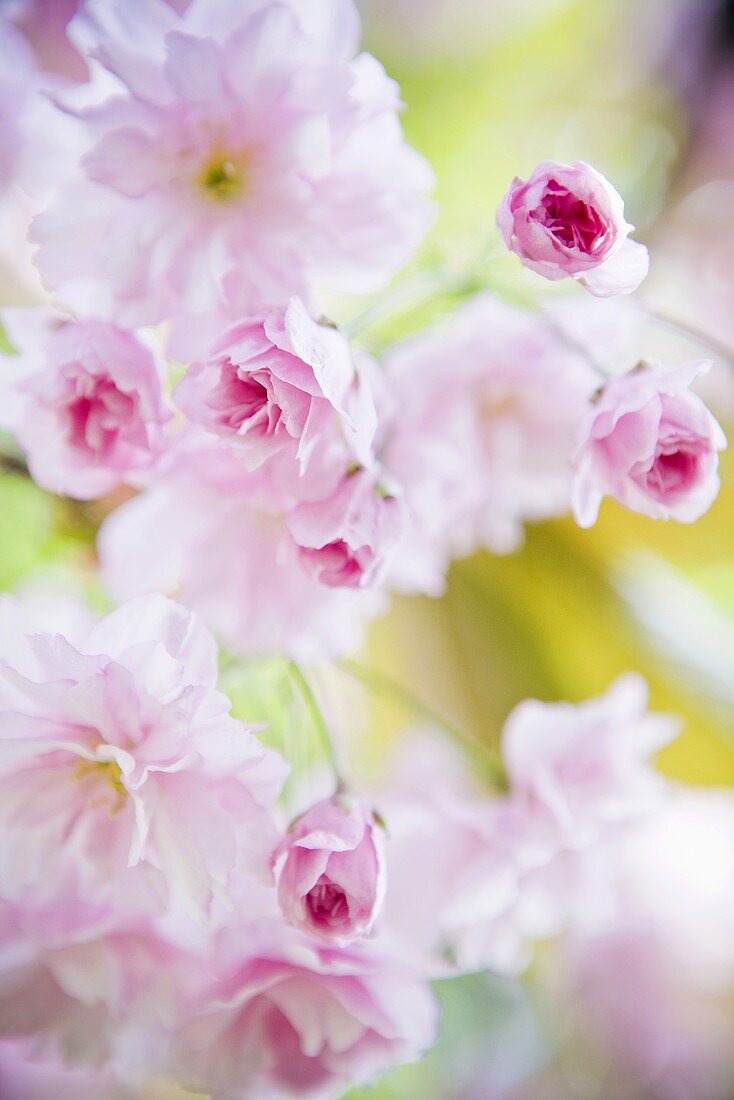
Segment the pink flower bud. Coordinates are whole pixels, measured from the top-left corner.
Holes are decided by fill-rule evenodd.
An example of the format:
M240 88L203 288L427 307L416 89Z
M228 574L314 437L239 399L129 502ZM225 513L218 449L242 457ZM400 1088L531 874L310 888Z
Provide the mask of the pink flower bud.
M374 586L380 579L401 532L402 508L399 500L384 493L376 482L376 473L363 470L347 475L328 499L302 503L291 514L288 521L290 532L297 546L300 562L313 577L328 587L364 588Z
M370 932L382 906L385 889L384 831L372 811L364 802L340 795L316 804L294 822L272 858L278 886L278 900L285 918L293 925L332 942L347 943Z
M633 227L625 221L623 200L605 177L583 161L569 165L553 161L544 161L537 166L527 181L515 179L500 204L497 220L506 244L531 270L554 282L568 276L578 280L594 295L602 297L632 293L647 275L648 255L644 246L627 238Z
M719 490L718 451L726 447L725 433L705 405L689 388L696 376L710 368L707 362L696 362L676 369L653 367L637 369L607 384L589 414L574 461L576 471L573 492L574 513L580 526L589 527L595 523L603 496L613 497L629 509L659 519L673 518L681 522L693 522L709 509Z

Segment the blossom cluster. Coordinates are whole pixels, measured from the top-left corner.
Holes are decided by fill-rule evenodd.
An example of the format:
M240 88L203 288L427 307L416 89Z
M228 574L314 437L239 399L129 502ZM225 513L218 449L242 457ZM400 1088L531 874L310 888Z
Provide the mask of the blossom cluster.
M391 1064L416 1058L435 1040L437 1008L426 979L488 967L514 973L526 965L532 941L560 931L579 916L568 908L572 883L577 906L589 874L664 797L664 784L647 762L675 732L675 722L645 713L646 689L639 676L623 677L604 698L578 706L525 702L510 716L503 736L509 790L491 799L425 780L427 765L445 767L427 743L416 746L425 764L382 790L380 814L369 796L339 789L287 822L277 800L287 769L279 754L263 747L252 729L231 717L229 700L217 690L216 643L195 614L159 595L135 598L99 622L71 624L55 634L18 600L3 598L0 658L0 822L3 830L0 1016L3 1037L25 1042L46 1059L89 1070L104 1066L128 1084L165 1070L183 1085L221 1098L272 1095L336 1095L351 1082L367 1082Z
M40 144L58 119L71 130L66 157L57 157L29 225L35 265L56 304L4 312L5 329L14 351L5 374L2 425L14 432L36 481L50 491L89 500L128 485L140 493L114 511L99 533L100 569L111 594L119 599L155 590L176 593L239 653L278 652L306 659L354 650L366 620L382 610L391 591L440 594L451 559L483 546L504 553L520 543L524 523L571 511L588 526L604 494L648 515L692 521L715 497L722 432L688 387L697 370L647 367L604 384L580 349L547 317L483 293L442 324L390 350L380 365L320 315L327 288L362 292L379 287L409 256L431 220L431 172L400 134L397 90L374 58L357 53L358 21L350 0L315 7L305 3L185 3L180 13L161 1L145 0L132 13L113 0L83 3L67 30L89 67L90 80L47 90L44 126L13 131L18 166L12 186L24 189L23 163L43 163ZM497 217L506 242L532 270L553 280L569 275L599 295L631 291L646 271L647 250L630 240L621 197L589 165L546 162L509 190ZM7 112L17 83L8 83Z
M38 1062L50 1074L73 1072L77 1089L137 1089L159 1074L216 1100L287 1096L334 1097L422 1054L435 1042L438 1014L432 979L476 971L522 972L537 941L568 934L577 970L604 984L603 931L625 900L635 839L673 795L650 761L675 733L675 721L647 714L645 682L632 673L586 704L522 702L506 722L498 789L489 794L421 733L375 789L355 778L318 793L310 775L296 777L308 793L297 807L283 792L288 763L236 717L219 685L218 642L234 660L266 654L300 663L350 654L393 594L441 596L451 562L482 548L505 554L521 545L525 524L568 514L591 527L605 496L650 518L695 522L717 496L723 430L691 385L711 364L599 366L591 312L584 322L593 350L572 336L560 310L508 304L496 290L482 289L433 324L374 355L358 327L329 320L342 295L379 292L414 253L433 219L431 168L402 135L399 90L374 57L359 51L360 23L352 0L88 0L66 5L56 72L48 71L33 41L44 3L24 0L0 15L0 120L6 153L0 171L0 215L26 227L32 252L17 248L12 259L33 303L4 308L0 416L33 480L50 494L100 503L95 565L116 611L62 623L9 597L0 603L0 1074ZM631 238L620 194L589 164L547 161L510 186L496 216L502 240L531 272L554 282L567 277L599 298L632 293L647 274L647 249Z

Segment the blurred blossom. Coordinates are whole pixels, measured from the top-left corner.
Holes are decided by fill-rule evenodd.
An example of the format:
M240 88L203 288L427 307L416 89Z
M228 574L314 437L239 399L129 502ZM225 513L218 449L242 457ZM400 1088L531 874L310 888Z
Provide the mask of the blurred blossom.
M726 1100L734 1088L734 1060L731 1047L731 998L734 993L734 950L730 933L734 916L734 801L728 792L693 792L680 789L667 810L632 835L622 856L620 903L612 923L603 934L571 944L575 985L573 995L582 1008L581 1026L621 1068L631 1072L656 1100Z
M246 1096L339 1096L349 1083L369 1084L391 1064L416 1060L435 1039L438 1011L430 990L400 963L354 949L321 945L271 921L267 927L245 929L249 953L243 954L243 937L234 929L220 938L214 952L214 978L193 1004L190 1022L180 1031L174 1055L180 1079L223 1100Z
M72 308L136 326L172 318L190 332L192 315L222 315L231 321L256 309L285 303L296 292L308 297L318 284L360 291L376 290L407 260L430 223L432 174L426 163L404 142L397 118L397 89L373 56L358 53L360 26L349 0L332 0L319 8L292 0L255 7L230 0L212 14L208 0L193 0L180 17L163 4L144 4L138 22L125 17L121 7L102 2L88 3L73 20L69 32L94 61L92 86L65 101L84 127L87 149L62 191L35 221L31 237L39 246L35 259L45 279ZM86 232L78 234L79 203L83 204Z
M650 757L678 733L674 719L646 713L647 690L641 678L631 674L618 680L605 695L576 706L527 700L510 713L503 734L503 753L509 781L509 793L488 798L473 792L469 777L448 760L446 750L425 738L408 741L402 770L391 767L392 797L381 800L391 840L388 849L388 891L383 932L388 942L436 973L483 969L516 974L529 964L532 941L554 936L569 924L592 925L603 919L613 899L615 848L632 824L657 810L665 794L664 782L649 764ZM420 769L412 762L420 755Z
M79 8L79 0L7 0L6 11L23 32L37 56L42 68L81 82L89 77L86 63L67 35L68 24Z
M498 553L513 550L522 542L523 523L570 511L570 461L576 441L577 426L599 381L588 363L538 314L510 307L491 295L482 294L461 308L445 322L394 347L386 362L392 399L395 403L394 426L384 448L385 467L403 489L408 520L406 537L392 567L396 585L403 590L442 591L449 557L467 555L483 544Z

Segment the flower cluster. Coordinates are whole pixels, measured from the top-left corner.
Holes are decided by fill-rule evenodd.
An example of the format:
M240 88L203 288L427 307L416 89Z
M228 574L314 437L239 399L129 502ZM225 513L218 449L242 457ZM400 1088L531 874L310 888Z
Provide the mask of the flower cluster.
M218 691L214 640L194 614L158 595L135 599L100 621L65 635L47 632L23 604L6 597L0 605L0 824L3 830L0 1019L4 1038L31 1040L48 1055L84 1069L107 1065L122 1081L165 1070L186 1086L223 1098L262 1095L272 1087L284 1095L334 1095L351 1081L366 1082L394 1062L414 1060L434 1041L437 1012L427 977L491 966L516 969L529 957L527 944L570 921L568 883L583 880L591 855L597 865L660 800L664 787L646 761L675 731L669 720L645 715L645 687L636 676L621 680L606 697L577 707L526 702L510 717L504 737L509 789L504 797L467 799L418 776L383 793L389 828L367 800L340 791L313 805L287 825L275 802L286 772L283 761L229 714L229 700Z
M435 1040L438 1012L431 979L485 969L516 975L529 962L534 942L566 932L579 982L606 982L606 924L640 887L632 850L672 791L650 764L676 724L648 713L645 681L629 673L600 698L576 705L525 701L507 719L497 789L488 793L426 735L374 786L338 775L325 793L308 767L285 795L286 760L236 717L219 684L218 642L233 660L272 654L290 666L352 653L393 594L441 596L451 562L483 548L502 555L521 546L526 524L573 513L580 527L594 525L604 496L648 517L695 522L715 501L724 433L691 385L711 364L600 363L593 318L574 305L586 336L577 340L557 308L520 306L477 284L453 312L387 348L370 346L359 326L329 321L343 294L379 292L415 251L433 219L431 168L403 137L398 89L375 58L359 51L360 24L353 0L74 0L55 8L56 72L48 72L38 38L48 3L22 0L0 17L0 228L10 211L34 248L9 250L34 304L2 309L0 427L14 437L13 462L47 492L88 503L99 576L118 610L71 623L7 597L0 608L0 1086L61 1090L121 1095L160 1074L216 1100L301 1096L327 1099L422 1055ZM497 213L503 242L532 272L554 282L569 277L599 298L632 293L647 274L647 250L630 236L620 194L589 164L545 162L512 184ZM617 1041L616 1003L602 1021Z

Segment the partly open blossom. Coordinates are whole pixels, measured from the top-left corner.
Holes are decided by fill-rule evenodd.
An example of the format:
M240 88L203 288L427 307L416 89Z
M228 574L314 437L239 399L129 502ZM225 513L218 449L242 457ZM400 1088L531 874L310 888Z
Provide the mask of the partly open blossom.
M297 506L288 517L288 527L298 548L299 559L304 568L321 583L329 587L360 588L374 586L384 575L403 528L403 503L383 489L375 472L358 470L347 474L331 495L323 500L305 502Z
M674 369L642 366L606 384L586 417L575 456L574 511L580 526L589 527L595 523L603 496L614 497L628 509L653 517L692 523L708 510L719 491L718 452L726 446L726 438L717 420L690 387L696 378L711 367L708 362L696 362Z
M101 496L151 466L163 448L166 422L171 418L162 391L162 369L150 348L134 334L107 323L63 321L25 311L6 311L5 318L11 338L18 339L19 360L8 360L14 378L3 417L25 451L33 478L46 489L81 499Z
M365 622L385 608L385 598L378 590L326 586L303 561L288 525L288 517L298 503L300 494L313 493L313 499L328 499L336 479L342 476L338 465L299 477L291 462L285 472L279 464L268 464L248 473L236 451L214 440L191 436L169 451L165 468L146 491L121 506L103 523L98 540L103 579L117 599L157 590L173 594L195 609L232 650L250 654L284 654L305 661L354 651L362 640Z
M343 793L314 805L294 821L273 857L281 909L290 923L324 939L340 944L370 933L381 908L385 891L384 830L367 804Z
M515 179L503 199L498 212L498 224L508 248L519 256L527 267L551 281L569 276L582 283L593 294L602 297L633 292L648 273L648 255L644 246L627 238L633 227L625 221L623 200L606 178L585 162L566 164L554 161L545 161L536 166L528 181Z
M175 400L191 420L238 448L249 468L256 467L273 454L285 451L293 455L302 472L315 455L321 465L328 461L333 450L348 447L355 461L369 464L375 425L375 412L367 381L357 373L347 341L333 328L312 321L299 299L293 298L285 311L274 311L260 319L244 321L225 334L205 361L194 364L176 389Z
M71 36L94 62L94 82L77 111L87 127L88 147L77 172L33 229L43 278L72 306L134 326L222 310L231 320L288 300L293 293L307 294L317 283L360 292L376 289L406 260L420 239L432 215L426 197L433 180L425 162L405 144L398 120L398 89L373 57L358 52L359 22L352 0L247 2L223 0L213 14L209 0L195 0L179 15L163 3L140 0L131 19L127 0L89 0L70 26Z
M268 876L268 857L277 836L268 811L285 773L281 760L263 748L252 732L229 715L230 701L216 690L217 667L215 642L192 613L158 595L132 601L98 623L74 646L59 634L38 633L25 627L22 608L7 598L0 606L0 743L3 749L0 771L0 824L3 834L0 881L4 895L23 901L65 899L78 919L95 921L125 914L158 909L175 895L194 913L206 912L215 896L225 894L232 869L239 864L257 875Z
M321 945L295 931L269 922L266 928L232 928L222 937L215 954L215 976L194 1006L191 1022L181 1030L177 1039L177 1076L186 1086L212 1094L219 1100L240 1100L270 1096L339 1097L349 1085L370 1083L395 1064L417 1060L434 1040L438 1010L430 989L398 961L356 949Z

